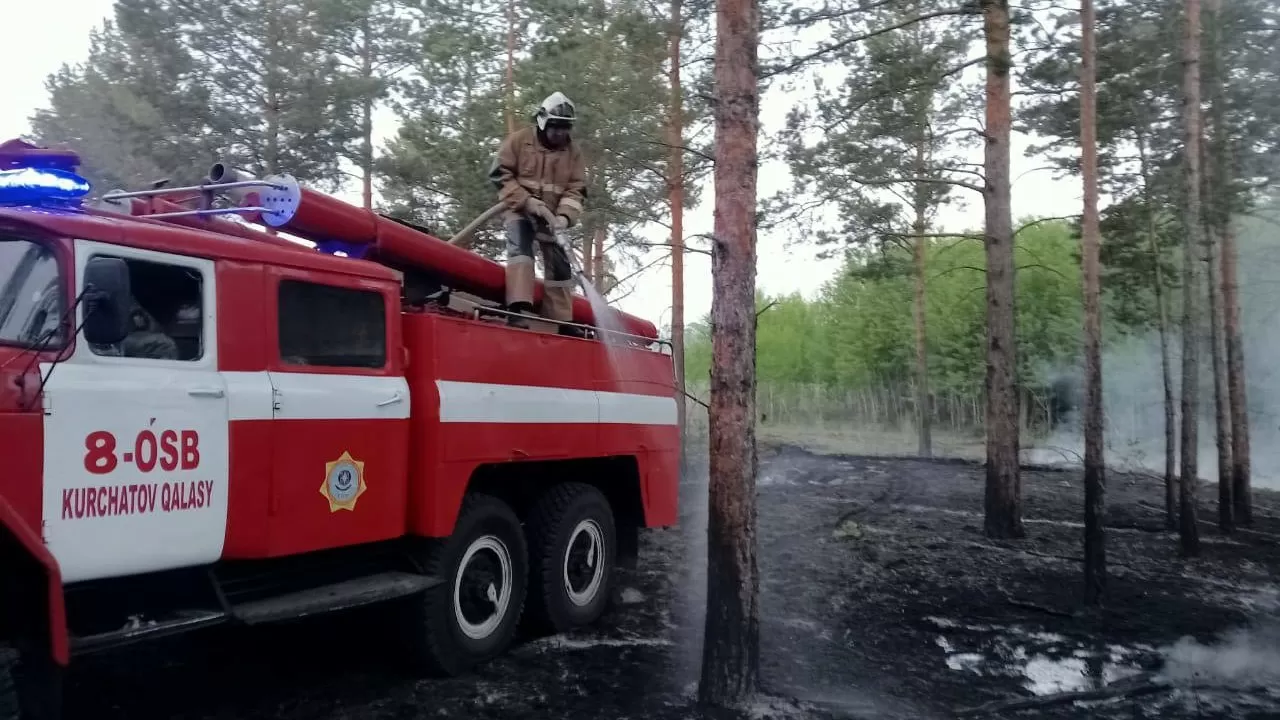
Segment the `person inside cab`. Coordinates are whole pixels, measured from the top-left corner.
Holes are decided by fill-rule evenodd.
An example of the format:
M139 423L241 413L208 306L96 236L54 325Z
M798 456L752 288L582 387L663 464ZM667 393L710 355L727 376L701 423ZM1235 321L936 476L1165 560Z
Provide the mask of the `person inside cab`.
M555 235L574 225L583 211L585 198L584 161L579 147L572 141L571 132L576 119L575 105L563 93L555 92L545 99L536 112L533 125L514 132L503 141L489 173L501 201L508 208L504 219L507 238L506 310L528 316L533 314L534 266L533 248L536 241L541 250L544 266L544 292L541 314L549 320L567 322L572 320L573 287L575 282L571 265L564 251L555 241ZM528 321L515 316L508 318L512 326L528 327ZM579 328L560 326L560 334L581 335Z

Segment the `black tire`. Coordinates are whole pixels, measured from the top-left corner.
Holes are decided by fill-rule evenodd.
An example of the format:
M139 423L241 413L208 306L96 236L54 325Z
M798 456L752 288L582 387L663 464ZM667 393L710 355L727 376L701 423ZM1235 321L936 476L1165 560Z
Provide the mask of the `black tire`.
M526 541L519 519L507 504L491 496L472 494L465 499L453 533L449 538L434 542L428 554L426 572L445 581L411 602L409 648L415 663L430 675L457 676L505 652L516 632L525 600L528 574ZM486 626L484 612L501 603L504 590L508 590L503 614L491 626ZM455 589L461 583L458 602L462 617L455 609ZM487 571L498 572L499 578L485 578ZM503 554L508 581L503 582Z
M24 657L8 645L0 644L0 720L61 720L62 670L47 659L28 662L30 656Z
M0 644L0 720L19 720L20 716L16 683L16 673L18 658L17 652L6 646Z
M580 483L564 483L553 487L541 497L529 515L527 526L530 542L530 581L528 622L532 631L544 633L559 633L595 623L607 610L611 597L616 556L616 529L612 509L606 497L595 487ZM577 598L572 597L566 583L582 594ZM588 550L595 546L595 558Z

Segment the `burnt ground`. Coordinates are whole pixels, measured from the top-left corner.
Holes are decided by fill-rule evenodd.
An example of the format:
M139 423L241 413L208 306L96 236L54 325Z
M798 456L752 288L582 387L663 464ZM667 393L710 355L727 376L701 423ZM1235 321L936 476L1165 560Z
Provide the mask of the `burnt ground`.
M1203 523L1203 557L1178 560L1176 536L1162 528L1160 483L1144 476L1110 475L1108 494L1111 573L1106 610L1080 613L1080 473L1030 469L1023 475L1027 540L989 541L981 535L982 467L969 463L821 456L790 448L762 450L759 483L762 675L773 696L751 706L750 717L946 718L987 703L1027 698L1045 700L1064 692L1127 688L1127 695L985 715L1018 718L1280 718L1280 596L1273 573L1280 567L1280 494L1258 491L1255 528L1227 539ZM703 578L697 559L703 557L705 462L686 479L681 527L647 535L639 569L620 573L616 605L597 628L565 637L529 639L471 676L443 681L414 679L398 665L382 611L357 613L252 631L218 630L87 658L68 677L68 718L191 718L364 718L382 720L441 717L595 719L700 717L691 707L698 667ZM1215 491L1201 489L1203 519L1213 520Z

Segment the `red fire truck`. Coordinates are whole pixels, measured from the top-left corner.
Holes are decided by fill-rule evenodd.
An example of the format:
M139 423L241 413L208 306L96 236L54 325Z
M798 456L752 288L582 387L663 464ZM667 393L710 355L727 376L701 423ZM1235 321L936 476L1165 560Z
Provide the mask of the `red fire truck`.
M551 633L597 621L609 602L613 567L636 558L639 528L670 526L676 519L679 443L671 357L651 323L618 312L597 319L585 298L577 297L572 334L508 327L501 307L503 267L419 228L302 188L288 175L253 179L219 164L201 186L106 193L91 205L75 154L12 141L0 146L0 524L0 720L58 717L62 669L77 655L226 622L253 625L384 602L404 621L395 635L424 670L455 675L504 651L521 622Z

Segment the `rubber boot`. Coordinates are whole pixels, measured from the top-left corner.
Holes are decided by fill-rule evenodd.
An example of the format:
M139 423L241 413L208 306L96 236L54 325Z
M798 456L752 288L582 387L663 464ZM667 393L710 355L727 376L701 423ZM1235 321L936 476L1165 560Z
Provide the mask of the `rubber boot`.
M532 257L518 256L508 259L506 267L506 308L508 312L533 315L534 266ZM530 327L528 321L520 317L508 316L508 325L525 329Z

